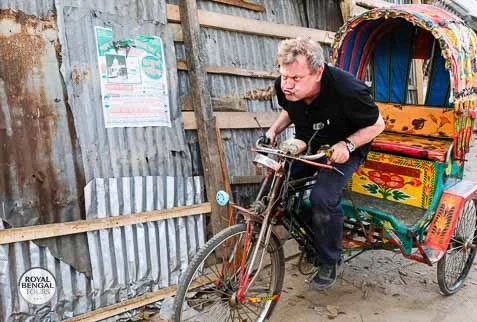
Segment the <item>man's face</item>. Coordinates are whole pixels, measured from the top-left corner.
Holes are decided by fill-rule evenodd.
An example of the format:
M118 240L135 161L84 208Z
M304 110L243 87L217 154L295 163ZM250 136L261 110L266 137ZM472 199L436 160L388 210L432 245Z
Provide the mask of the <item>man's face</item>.
M316 72L312 73L309 68L305 56L301 55L298 55L295 62L281 65L280 67L281 81L281 88L287 100L292 101L299 101L305 99L314 98L319 93L320 87L320 82L323 71L323 65Z

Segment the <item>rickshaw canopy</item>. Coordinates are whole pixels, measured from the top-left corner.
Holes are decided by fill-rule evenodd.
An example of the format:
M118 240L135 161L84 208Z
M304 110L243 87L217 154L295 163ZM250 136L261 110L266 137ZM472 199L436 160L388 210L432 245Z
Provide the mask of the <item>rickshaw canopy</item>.
M369 10L349 20L337 31L333 46L332 63L364 80L366 71L371 74L374 97L377 102L399 104L403 105L407 104L408 87L411 64L414 59L428 60L429 69L424 105L430 107L453 108L455 112L454 157L463 160L472 139L472 130L477 104L477 37L473 30L466 26L462 19L440 8L430 5L397 5L391 7Z
M337 66L354 74L362 79L367 65L374 54L377 63L381 63L382 79L377 79L376 87L391 86L391 96L382 98L389 98L390 103L395 99L402 99L403 84L407 84L408 68L402 68L402 73L386 73L386 63L399 64L405 67L412 58L430 58L435 50L434 73L436 84L448 80L448 96L443 98L459 110L474 110L476 103L475 89L477 85L477 38L473 30L466 26L460 18L440 8L430 5L399 5L386 8L379 8L371 10L353 18L340 28L336 35L333 47L333 61ZM430 101L439 102L439 93L433 93L437 89L432 87L429 90ZM384 77L395 81L388 85L383 81ZM441 96L443 88L438 88ZM436 39L438 46L433 46ZM380 101L380 96L375 98Z

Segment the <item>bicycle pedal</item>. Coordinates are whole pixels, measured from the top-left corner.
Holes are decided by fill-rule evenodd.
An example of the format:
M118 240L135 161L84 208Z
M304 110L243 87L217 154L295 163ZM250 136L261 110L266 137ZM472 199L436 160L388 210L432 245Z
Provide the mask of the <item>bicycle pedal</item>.
M310 274L305 280L305 282L309 284L319 272L319 267L316 267L313 273Z

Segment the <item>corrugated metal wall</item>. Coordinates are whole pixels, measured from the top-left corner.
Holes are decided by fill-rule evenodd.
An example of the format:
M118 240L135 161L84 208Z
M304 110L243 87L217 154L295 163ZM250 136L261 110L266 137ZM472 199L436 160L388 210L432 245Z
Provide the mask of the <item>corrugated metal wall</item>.
M93 308L98 308L137 296L149 291L176 284L180 275L199 248L205 241L205 215L195 215L184 218L176 218L92 232L88 232L88 242L92 261L93 275ZM159 177L149 176L146 177L95 179L86 186L86 196L87 218L102 218L161 209L167 209L200 203L204 200L203 181L201 177L177 177L165 176Z
M137 182L143 177L145 190L133 189L128 197L120 193L121 199L108 195L101 197L113 208L129 201L132 207L129 212L122 209L122 214L138 210L148 194L160 189L169 192L163 196L155 194L152 205L148 200L142 211L204 202L200 179L191 179L192 163L189 150L185 143L178 100L175 54L172 36L166 29L165 1L133 1L0 1L0 9L12 9L22 11L1 14L0 67L0 214L8 223L5 227L83 219L100 214L85 210L84 189L87 182L97 183L99 179ZM204 240L204 219L200 215L185 219L175 219L94 233L56 238L40 247L30 241L0 246L0 320L59 320L83 313L107 304L176 282L179 272ZM105 129L103 118L94 33L94 26L112 27L117 39L132 38L138 35L157 35L163 39L168 75L172 127L126 128ZM32 266L46 267L56 276L59 290L50 304L36 309L28 305L18 294L16 284L22 273ZM111 281L112 269L97 252L97 247L104 247L101 236L109 234L124 247L115 251L114 256L124 259L123 270L131 274L131 265L141 266L139 271L122 279ZM150 243L168 237L168 242L155 249ZM187 252L180 246L190 232ZM108 211L102 215L119 215ZM40 22L39 17L47 17L46 21ZM181 267L173 266L175 259ZM153 189L149 190L151 177ZM169 176L163 180L157 176ZM135 248L125 247L131 243ZM148 269L148 275L141 274Z
M143 11L133 10L126 11L129 1L114 2L117 12L103 12L101 8L91 9L83 4L81 8L65 6L63 10L63 29L66 47L64 51L64 75L76 130L81 147L86 183L96 177L107 177L161 175L182 176L191 174L190 156L184 142L177 92L174 84L177 84L177 72L174 57L174 46L171 34L166 31L164 6L157 4L148 11L143 7ZM131 39L138 35L159 35L163 40L167 69L172 120L172 127L118 128L105 128L101 106L100 80L98 73L95 36L93 26L103 26L112 28L115 39ZM80 75L80 77L73 80L72 75Z
M92 276L91 280L64 262L54 257L46 247L38 247L34 242L21 242L0 246L0 321L57 321L65 319L151 291L177 283L177 279L199 247L205 243L205 215L195 215L184 218L176 218L91 232L87 233L89 250L92 262ZM167 209L200 203L204 200L203 181L201 177L147 177L96 179L89 183L85 189L86 197L87 218L101 218L154 210ZM41 267L47 269L54 275L57 285L57 291L51 302L46 305L38 306L29 305L19 294L17 290L18 281L23 273L31 267ZM79 249L70 249L76 255ZM0 221L0 229L4 229L2 221ZM117 321L117 317L110 320Z
M57 321L90 311L92 307L92 288L91 281L83 274L75 270L69 265L53 256L48 248L39 246L32 242L18 242L13 244L0 245L0 321ZM17 290L18 281L23 273L31 267L41 267L47 269L56 277L57 292L49 304L41 306L32 306L22 298ZM3 223L0 219L0 229L4 229Z
M0 16L0 193L0 216L12 226L23 226L84 219L83 191L84 181L81 163L78 159L78 145L74 131L71 127L71 115L65 100L62 77L58 68L57 52L58 38L56 23L53 17L47 18L42 21L35 17L4 10ZM73 264L80 272L91 273L85 235L76 235L39 241L40 245L48 246L50 250L55 256ZM70 248L76 248L79 254L71 254Z

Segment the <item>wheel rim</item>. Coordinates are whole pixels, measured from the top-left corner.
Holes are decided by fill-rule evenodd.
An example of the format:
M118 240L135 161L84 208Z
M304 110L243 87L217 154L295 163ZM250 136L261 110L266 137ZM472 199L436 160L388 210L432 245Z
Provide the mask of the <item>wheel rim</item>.
M206 283L199 287L192 287L190 282L185 293L184 305L179 321L264 321L272 301L267 301L253 304L248 302L240 303L237 297L237 293L244 249L245 232L241 231L230 236L211 250L200 264L194 275L193 280L205 279ZM277 275L275 271L278 265L270 264L277 260L274 252L265 251L264 259L261 271L246 294L247 299L252 298L262 298L268 296L276 283ZM256 244L252 243L248 249L247 258L253 248ZM259 264L254 264L255 269ZM259 255L255 261L259 261ZM225 262L222 258L226 258Z
M475 254L475 235L477 219L476 208L472 199L465 204L457 224L453 235L450 240L448 249L445 256L444 277L444 281L448 289L452 291L459 288L462 284L469 270Z

